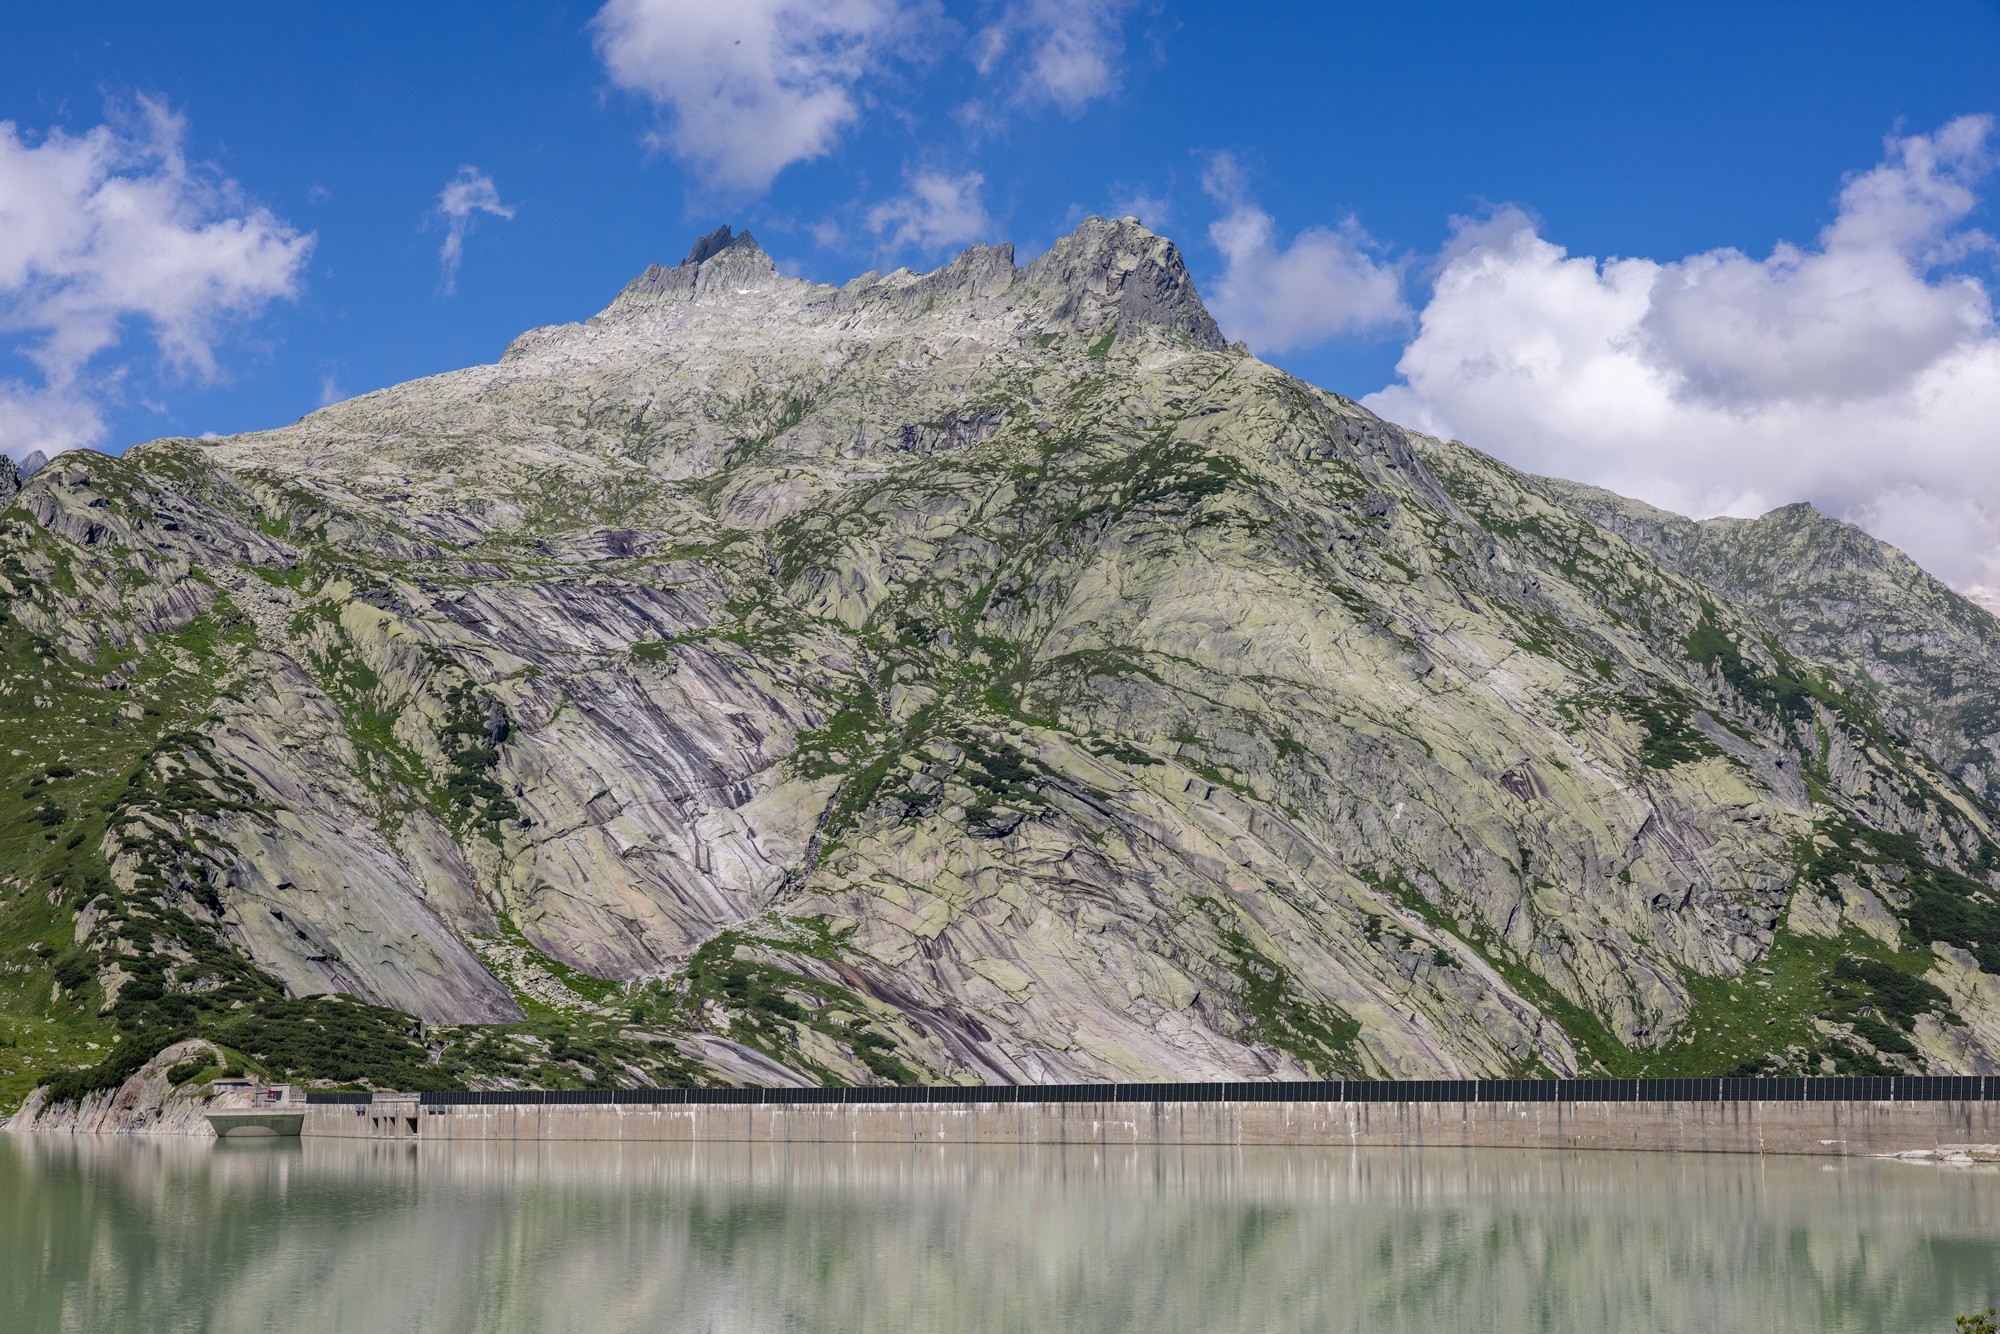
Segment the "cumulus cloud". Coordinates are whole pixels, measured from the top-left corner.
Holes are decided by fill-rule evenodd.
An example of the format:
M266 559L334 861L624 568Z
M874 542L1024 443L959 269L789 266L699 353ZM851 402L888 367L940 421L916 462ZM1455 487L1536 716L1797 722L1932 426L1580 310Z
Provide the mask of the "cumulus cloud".
M1205 173L1204 188L1228 210L1209 227L1209 236L1225 262L1209 303L1222 327L1260 352L1284 352L1339 336L1375 333L1405 325L1411 313L1402 296L1401 274L1353 218L1345 219L1337 228L1311 227L1283 245L1278 238L1275 220L1248 198L1238 165L1228 155L1217 155Z
M918 171L909 176L907 193L873 206L867 216L867 224L888 252L912 249L929 253L986 239L993 226L981 197L985 178L975 171L956 176L934 171Z
M1836 216L1809 248L1785 243L1759 259L1729 248L1667 261L1571 256L1516 208L1459 224L1393 384L1366 401L1384 415L1438 434L1455 435L1529 469L1595 482L1685 513L1750 515L1803 498L1865 526L1962 588L2000 585L2000 337L1985 284L1955 267L1991 245L1966 223L1993 163L1989 118L1957 119L1934 134L1889 139L1882 162L1842 184Z
M314 238L244 200L238 185L190 163L185 153L186 121L159 101L143 99L129 112L78 136L55 130L36 139L11 122L0 122L0 333L34 366L39 378L0 380L0 449L14 455L97 444L105 433L102 408L130 372L130 365L104 368L100 360L123 343L129 325L144 325L168 373L213 381L220 373L216 345L230 323L255 315L274 300L295 296Z
M464 240L478 214L482 213L510 220L515 212L514 207L503 204L492 178L471 165L466 165L446 184L439 197L436 212L445 224L447 233L440 252L442 290L448 295L455 291L457 275L462 262Z
M609 0L592 21L597 50L614 84L651 100L668 118L655 140L687 161L715 187L761 193L784 167L825 154L860 114L859 85L936 18L933 0L686 0Z
M1124 52L1124 21L1137 0L1011 0L994 23L978 32L974 45L974 63L983 75L1011 78L1013 99L1026 104L1050 104L1073 116L1089 103L1116 91L1122 82L1120 65Z

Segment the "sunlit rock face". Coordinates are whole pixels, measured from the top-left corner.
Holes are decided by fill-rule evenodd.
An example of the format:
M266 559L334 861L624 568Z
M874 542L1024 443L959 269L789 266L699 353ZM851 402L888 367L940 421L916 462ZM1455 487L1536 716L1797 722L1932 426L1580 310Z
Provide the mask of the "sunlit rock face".
M114 886L76 942L104 967L118 903L171 902L296 995L342 992L446 1023L505 1022L539 1006L623 1014L588 978L660 998L646 1022L705 1077L735 1079L1126 1080L1730 1070L1988 1071L2000 1053L2000 912L1993 907L1996 623L1885 547L1809 513L1702 526L1406 431L1225 344L1172 244L1131 221L1091 220L1023 268L1008 247L975 248L935 273L868 274L837 289L783 276L747 233L706 236L680 266L647 269L597 318L523 334L497 362L359 397L272 432L61 457L15 488L0 545L11 627L48 650L10 661L4 705L23 727L52 692L117 674L115 709L150 780L146 801L106 802L101 846Z

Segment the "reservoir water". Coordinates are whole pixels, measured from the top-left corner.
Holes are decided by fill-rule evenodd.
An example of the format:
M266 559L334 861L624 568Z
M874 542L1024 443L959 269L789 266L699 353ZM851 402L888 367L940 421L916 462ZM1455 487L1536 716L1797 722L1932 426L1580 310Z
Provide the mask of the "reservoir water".
M0 1135L0 1328L9 1331L426 1331L1206 1331L1896 1332L1952 1334L1952 1316L2000 1300L2000 1174L1989 1168L1787 1158L1477 1151L968 1149L830 1145L403 1145L331 1140L232 1142Z

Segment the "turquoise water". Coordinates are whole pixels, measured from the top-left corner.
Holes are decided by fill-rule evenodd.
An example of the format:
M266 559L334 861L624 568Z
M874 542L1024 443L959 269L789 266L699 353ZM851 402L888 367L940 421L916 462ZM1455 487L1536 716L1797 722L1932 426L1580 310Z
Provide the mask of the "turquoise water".
M320 1140L239 1144L0 1135L0 1330L122 1331L1272 1331L1903 1331L1952 1334L1952 1315L2000 1299L2000 1172L1903 1163L1499 1151L941 1149L873 1146L384 1145Z

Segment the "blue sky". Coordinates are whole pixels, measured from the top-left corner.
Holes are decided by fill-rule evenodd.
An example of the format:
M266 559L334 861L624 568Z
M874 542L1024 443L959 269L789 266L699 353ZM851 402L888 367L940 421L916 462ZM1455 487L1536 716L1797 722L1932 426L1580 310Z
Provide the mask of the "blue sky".
M41 6L10 17L0 62L0 355L0 449L75 442L115 450L156 435L238 431L287 422L335 397L494 357L523 328L590 315L648 262L678 260L693 236L723 221L750 227L788 271L830 282L898 262L929 268L975 239L1039 250L1088 212L1136 212L1179 241L1226 329L1303 376L1528 467L1602 482L1686 511L1743 512L1808 497L1901 543L1963 588L2000 587L1999 343L1992 323L1994 114L2000 111L2000 2L1822 5L1225 5L1136 0L733 0L610 0L610 4Z

